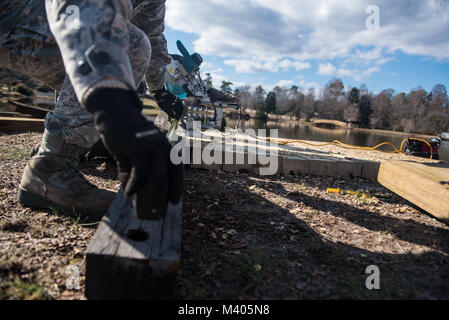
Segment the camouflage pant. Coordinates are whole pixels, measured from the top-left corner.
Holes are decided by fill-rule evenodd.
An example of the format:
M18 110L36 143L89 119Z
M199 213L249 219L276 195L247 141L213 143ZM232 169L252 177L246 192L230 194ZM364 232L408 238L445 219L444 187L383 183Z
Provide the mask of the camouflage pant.
M0 39L4 39L0 45L0 65L25 74L42 82L60 92L55 109L46 116L45 127L53 133L62 136L65 142L88 148L98 141L99 136L94 127L93 116L79 102L88 91L96 86L123 87L134 89L143 78L147 71L151 55L151 46L146 34L128 20L130 14L126 12L128 2L120 0L112 1L78 1L77 5L80 11L80 29L63 26L71 12L63 5L65 1L47 1L47 16L43 1L34 0L30 2L22 12L15 27ZM107 54L106 58L111 62L107 64L100 60L98 65L90 60L87 67L92 69L86 74L80 74L79 67L85 60L85 54L88 49L93 53Z

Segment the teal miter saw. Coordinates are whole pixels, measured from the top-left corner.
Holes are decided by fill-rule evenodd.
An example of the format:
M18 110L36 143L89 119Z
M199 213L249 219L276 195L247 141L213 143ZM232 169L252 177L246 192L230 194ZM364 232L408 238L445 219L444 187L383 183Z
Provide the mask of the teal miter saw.
M165 83L166 89L180 99L184 100L184 105L199 108L210 108L214 109L213 127L218 127L223 131L226 123L223 116L223 108L232 108L241 111L240 100L230 94L207 86L201 78L200 69L203 59L198 53L190 54L179 39L176 45L182 55L170 54L171 61L165 68ZM185 111L182 119L173 119L169 131L169 135L175 131L180 120L183 127L187 129L191 129L189 123L192 118L188 118ZM159 117L155 120L158 126L165 127L166 121Z
M189 96L201 98L207 96L207 89L202 80L199 73L200 67L203 61L202 57L198 54L194 52L191 56L181 41L177 40L177 46L182 55L171 55L171 62L166 67L166 89L181 99L184 99Z
M177 47L182 55L171 55L171 63L166 66L166 89L181 99L184 99L190 97L196 98L198 104L213 107L231 107L236 109L240 109L240 104L238 99L226 99L225 96L215 93L216 90L207 87L201 78L200 73L200 67L203 61L202 57L198 53L190 54L179 39L177 42Z

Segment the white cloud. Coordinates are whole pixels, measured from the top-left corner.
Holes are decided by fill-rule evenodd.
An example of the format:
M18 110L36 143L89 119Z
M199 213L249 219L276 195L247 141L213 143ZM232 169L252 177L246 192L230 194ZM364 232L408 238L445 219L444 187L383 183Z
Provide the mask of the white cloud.
M322 91L323 90L323 86L315 82L313 82L302 80L297 81L287 80L280 80L278 83L274 84L264 84L263 87L266 92L272 91L276 86L277 86L289 89L294 85L298 86L300 91L305 94L307 94L309 89L313 88L315 92L315 96L318 97ZM260 83L258 84L250 84L250 88L251 87L253 91Z
M221 68L218 68L210 70L211 73L219 73L223 72L223 69Z
M358 81L361 82L365 79L371 76L372 74L380 72L380 68L378 67L372 67L365 70L363 70L357 74L352 75L353 78Z
M216 67L216 65L214 63L206 61L203 61L201 65L201 69L204 70L209 70Z
M328 63L324 64L320 64L319 67L318 74L323 75L331 75L335 74L336 70L337 70L335 66L334 67L331 63Z
M279 62L279 68L285 70L287 70L293 68L297 71L301 71L302 70L311 68L311 64L307 62L298 61L294 61L287 59L285 59Z
M229 81L228 77L225 76L218 73L211 72L209 71L203 71L205 70L201 71L201 76L203 80L206 78L206 73L210 73L212 80L212 82L215 88L219 88L222 84L222 81Z
M277 83L277 87L278 86L282 88L291 88L294 84L295 83L291 80L281 80Z
M275 72L288 69L303 70L311 67L310 62L317 61L323 74L334 73L360 78L357 74L368 76L377 71L380 66L390 61L397 50L407 54L427 56L438 60L449 59L449 7L438 8L439 0L377 0L375 4L380 7L380 29L372 31L366 29L365 22L367 15L365 11L366 7L372 4L372 0L278 0L274 2L270 0L167 0L166 24L174 29L193 34L198 38L194 41L195 51L203 54L219 56L225 59L226 64L234 67L239 73L252 73L264 71ZM326 62L333 61L334 71Z
M358 49L355 51L357 58L362 60L366 60L370 61L378 59L382 57L382 49L380 48L376 48L371 50L366 51L362 51Z
M378 65L379 66L391 61L394 60L394 57L386 56L389 53L385 53L381 48L374 48L376 49L362 51L364 50L357 49L352 53L347 56L343 61L342 66L361 66L366 67L374 65Z
M259 61L243 59L230 59L224 61L224 64L234 67L237 73L245 73L268 72L277 72L280 70L286 71L290 69L294 69L298 71L311 68L311 64L306 62L297 61L293 61L288 59L284 59L280 61L273 59L268 59L264 61Z
M315 89L315 93L318 94L322 91L323 87L323 86L315 82L311 82L303 80L300 80L298 84L304 94L307 94L308 90L308 89L313 88Z
M370 67L364 70L356 69L336 68L333 64L329 63L320 64L318 70L318 74L323 75L330 76L347 77L351 77L360 82L373 74L373 73L380 72L380 68L376 66L377 67Z
M255 85L249 84L245 82L237 81L238 82L233 82L233 86L234 88L238 88L248 86L251 88L257 86Z
M258 61L254 61L242 59L233 59L229 60L224 60L224 64L234 67L237 73L252 73L265 71L270 72L276 72L279 70L279 66L276 63L276 61L270 61L264 62Z

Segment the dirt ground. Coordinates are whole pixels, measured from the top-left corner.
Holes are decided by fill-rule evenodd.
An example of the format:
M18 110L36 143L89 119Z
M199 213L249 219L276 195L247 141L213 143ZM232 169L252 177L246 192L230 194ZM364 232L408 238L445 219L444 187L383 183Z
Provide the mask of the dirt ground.
M238 174L218 173L189 169L186 172L186 190L184 203L182 267L178 280L177 299L445 299L449 299L449 227L426 214L374 182L358 179L341 179L306 176L277 176L265 178L243 173ZM41 134L0 135L0 299L84 299L84 267L85 251L97 227L97 223L48 211L34 211L22 208L16 201L16 192L30 147L40 139ZM81 164L83 174L99 186L113 190L118 190L114 164L103 159L95 159ZM380 274L380 290L367 290L365 285L368 275L365 270L371 265L379 266ZM325 193L328 187L338 187L365 193L370 196L331 194Z

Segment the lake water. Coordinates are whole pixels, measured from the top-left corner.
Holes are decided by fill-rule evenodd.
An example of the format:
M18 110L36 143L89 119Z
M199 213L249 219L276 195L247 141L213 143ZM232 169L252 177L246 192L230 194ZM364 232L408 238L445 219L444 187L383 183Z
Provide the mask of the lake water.
M227 127L234 128L238 123L238 127L243 130L250 129L278 129L278 138L305 140L324 142L330 142L337 140L347 144L368 147L373 147L385 142L390 142L399 149L403 140L407 138L421 138L430 141L432 137L404 133L370 130L364 130L356 128L351 129L338 127L332 129L301 124L296 121L264 121L255 119L251 119L246 121L242 120L239 123L237 119L226 117ZM442 145L440 149L440 159L449 162L449 142L446 141L444 146ZM207 122L206 119L211 117L209 115L193 113L192 115L195 120L200 121L204 124ZM393 151L392 146L383 146L379 149L386 151Z
M307 140L326 142L331 142L334 140L338 140L344 143L353 145L362 146L373 147L383 142L390 142L399 148L403 139L410 137L420 137L415 135L411 135L404 133L393 133L374 131L360 130L356 128L350 129L337 127L334 129L321 128L308 125L302 125L297 122L292 121L274 122L265 122L252 119L247 121L242 121L239 126L243 131L249 128L256 129L278 129L278 134L280 138ZM226 119L228 127L234 128L238 120L230 119ZM391 147L386 146L384 150L391 150Z
M429 141L433 137L416 135L412 134L383 131L367 130L361 130L356 128L350 129L338 127L331 129L321 128L308 125L302 125L294 121L285 121L277 123L273 121L266 122L252 119L247 121L242 121L238 127L244 130L249 129L278 129L278 134L279 138L306 140L325 142L330 142L337 140L347 144L369 147L373 147L385 142L390 142L399 149L403 140L407 138L420 138ZM449 141L442 141L439 152L440 160L444 161L449 163ZM237 125L237 120L226 118L227 126L233 128ZM389 151L393 151L392 146L382 146L379 150Z

